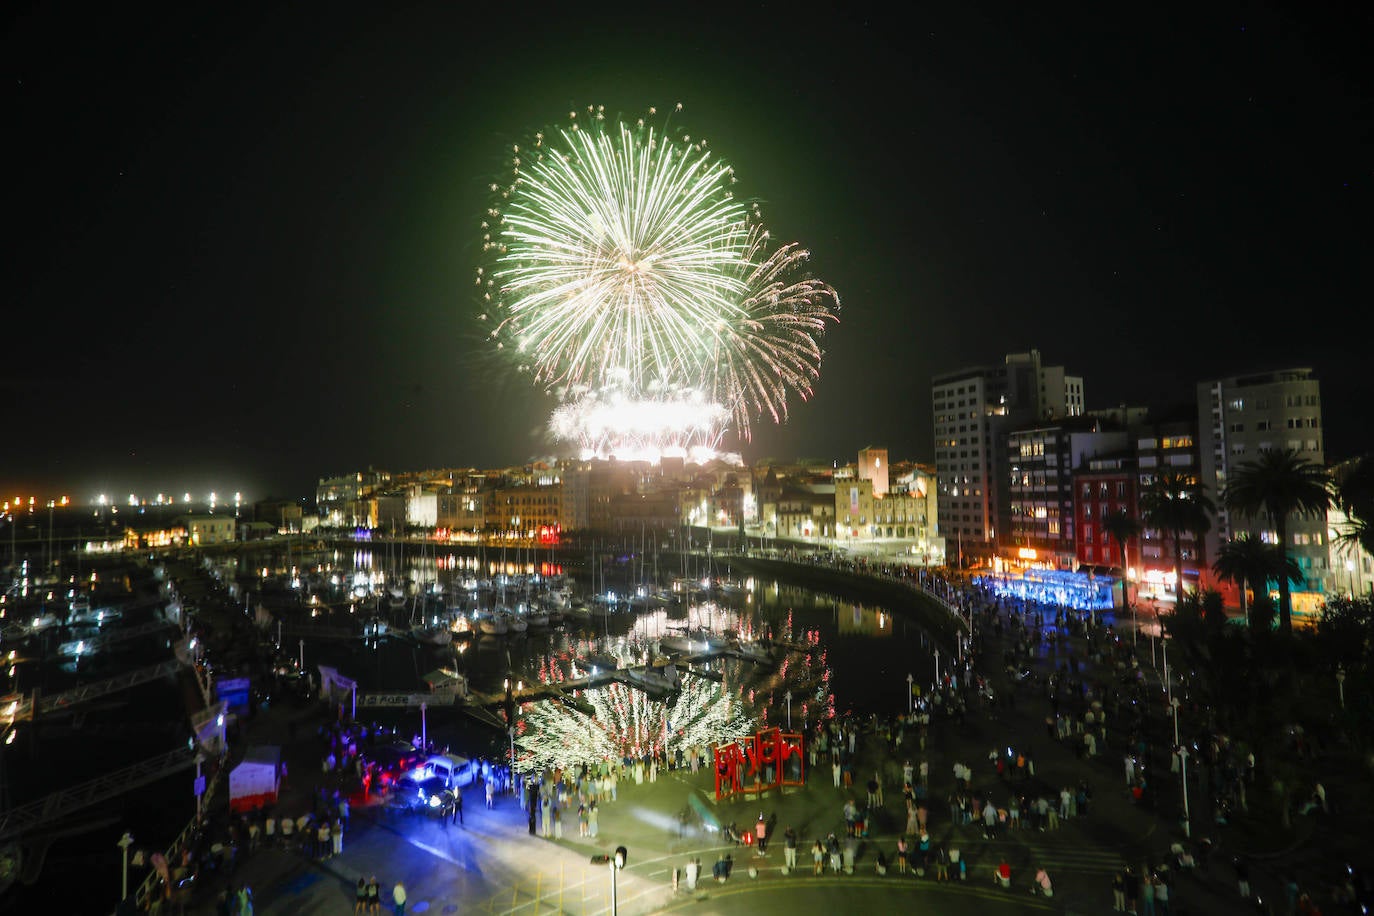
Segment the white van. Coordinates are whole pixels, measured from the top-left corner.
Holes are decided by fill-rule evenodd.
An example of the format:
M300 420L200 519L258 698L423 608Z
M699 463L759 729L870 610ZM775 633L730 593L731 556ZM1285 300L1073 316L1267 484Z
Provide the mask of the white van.
M451 754L430 755L423 765L431 776L441 778L450 790L460 789L474 782L477 776L478 764L463 757Z

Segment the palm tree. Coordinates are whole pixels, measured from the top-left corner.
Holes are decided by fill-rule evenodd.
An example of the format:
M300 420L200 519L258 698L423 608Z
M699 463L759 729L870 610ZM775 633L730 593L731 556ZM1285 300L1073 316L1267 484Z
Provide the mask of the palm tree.
M1172 540L1176 581L1176 602L1183 598L1183 556L1182 537L1185 532L1199 538L1211 529L1211 519L1216 507L1203 491L1195 476L1166 468L1158 474L1141 498L1144 520L1152 527L1170 534Z
M1102 523L1104 529L1117 545L1121 559L1122 577L1122 608L1128 607L1127 584L1127 565L1126 552L1129 542L1141 532L1141 524L1122 509L1106 517Z
M1221 546L1217 557L1213 564L1213 570L1218 577L1235 583L1239 587L1242 616L1250 623L1247 602L1246 585L1256 591L1256 602L1260 601L1269 581L1285 577L1293 581L1302 581L1302 570L1294 559L1285 555L1276 545L1269 545L1248 534L1242 534Z
M1340 468L1333 475L1333 492L1334 502L1346 516L1347 521L1343 531L1338 533L1337 542L1344 551L1358 547L1367 553L1374 554L1374 454L1367 454Z
M1294 450L1272 450L1261 453L1257 459L1240 464L1225 487L1224 502L1228 508L1252 519L1266 514L1275 528L1277 544L1287 557L1289 518L1295 515L1302 517L1325 513L1331 502L1330 477L1324 468L1303 458ZM1291 586L1288 576L1280 576L1280 630L1286 636L1291 634Z

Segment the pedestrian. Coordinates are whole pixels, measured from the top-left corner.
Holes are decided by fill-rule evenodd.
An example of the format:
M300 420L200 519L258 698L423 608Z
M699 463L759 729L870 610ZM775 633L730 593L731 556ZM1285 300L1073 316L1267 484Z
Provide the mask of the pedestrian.
M377 877L374 875L370 877L367 888L367 901L369 913L376 914L380 913L380 883Z
M1155 889L1154 876L1148 872L1143 875L1141 894L1141 902L1142 906L1140 916L1155 916Z
M936 878L937 882L947 881L950 880L948 871L949 861L949 854L944 844L942 844L937 847L935 858L936 870Z
M589 837L596 838L599 832L599 808L597 802L593 800L588 804L588 823Z
M909 850L906 835L898 835L897 842L897 866L899 874L906 874L908 870Z
M825 855L825 850L821 841L818 837L814 843L812 848L813 868L813 874L818 875L822 874Z
M406 907L407 897L406 889L401 881L397 881L392 890L393 911L395 916L404 916Z
M1111 884L1113 895L1113 908L1114 912L1125 912L1125 876L1123 870L1120 869L1113 875Z
M461 825L464 823L463 818L463 805L461 789L455 789L453 793L451 823L455 822Z
M335 856L341 855L343 850L343 823L341 819L336 819L331 830L332 852Z
M784 873L789 873L796 869L798 837L795 830L789 825L784 832L784 850L785 856Z
M755 829L757 856L765 856L767 847L768 829L767 822L761 812L755 825Z
M1170 889L1168 883L1162 876L1155 875L1155 901L1156 909L1160 916L1170 916Z
M834 786L836 789L841 788L841 765L837 757L832 758L832 774Z
M494 806L494 780L488 779L485 785L486 806L490 809Z
M1124 903L1125 911L1129 913L1137 913L1140 890L1140 878L1131 867L1127 866L1124 873Z
M1251 888L1249 880L1249 874L1248 863L1240 857L1236 857L1233 861L1233 866L1236 872L1239 892L1242 897L1248 899L1251 894Z
M699 857L688 860L685 871L687 891L691 892L695 892L700 875L700 870L701 866Z
M364 877L360 876L357 882L354 914L366 913L367 908L367 890L368 886L367 881Z

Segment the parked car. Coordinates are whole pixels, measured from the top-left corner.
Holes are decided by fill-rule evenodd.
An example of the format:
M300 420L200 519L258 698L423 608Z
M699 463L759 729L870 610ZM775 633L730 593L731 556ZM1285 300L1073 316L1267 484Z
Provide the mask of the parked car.
M391 789L403 776L417 768L425 758L424 754L402 741L363 749L360 755L364 764L372 772L372 787L374 791L385 792Z
M453 801L453 793L448 789L444 778L435 776L421 776L422 771L413 771L399 778L393 790L391 804L405 812L442 816L448 811Z

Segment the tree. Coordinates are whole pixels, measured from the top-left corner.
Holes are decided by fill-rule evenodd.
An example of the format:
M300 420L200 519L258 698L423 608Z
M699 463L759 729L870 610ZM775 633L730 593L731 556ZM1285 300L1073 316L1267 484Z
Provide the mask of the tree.
M1251 519L1267 516L1274 526L1277 544L1286 557L1288 548L1288 524L1291 517L1324 514L1331 502L1330 478L1324 468L1303 458L1294 450L1273 450L1264 452L1255 460L1240 464L1225 487L1224 502L1227 507ZM1292 630L1291 586L1288 576L1279 576L1280 597L1279 610L1281 633L1290 637Z
M1267 594L1268 581L1286 577L1291 581L1302 582L1302 570L1293 558L1287 556L1275 545L1269 545L1248 534L1242 534L1221 546L1212 568L1218 577L1234 583L1239 587L1242 614L1248 623L1252 622L1248 612L1246 588L1248 584L1255 592L1257 606Z
M1142 496L1142 508L1146 523L1152 527L1169 533L1172 541L1176 582L1176 602L1183 598L1183 533L1190 533L1199 538L1211 529L1211 519L1216 507L1203 491L1195 476L1166 468L1157 475Z
M1141 524L1122 509L1104 518L1103 527L1116 544L1121 558L1122 580L1122 608L1128 607L1127 582L1127 563L1126 552L1129 541L1141 532Z
M1337 541L1343 550L1350 550L1357 546L1370 554L1374 554L1374 454L1367 454L1340 468L1333 476L1333 500L1346 516L1345 530L1338 532Z

